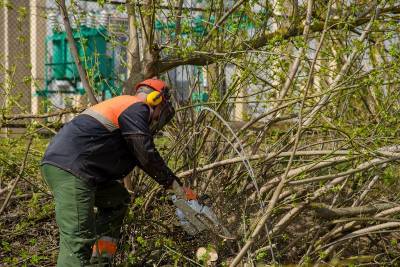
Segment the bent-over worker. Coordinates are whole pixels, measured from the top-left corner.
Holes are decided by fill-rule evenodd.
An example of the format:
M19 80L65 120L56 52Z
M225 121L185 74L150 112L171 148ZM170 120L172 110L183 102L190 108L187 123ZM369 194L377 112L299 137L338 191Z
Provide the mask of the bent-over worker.
M55 198L56 221L59 227L60 239L60 246L57 266L84 266L90 264L90 259L102 255L111 258L116 251L120 228L130 200L129 194L120 181L132 171L135 166L139 167L166 189L175 188L181 188L179 180L167 166L156 149L153 140L153 135L172 119L175 112L170 102L170 97L168 88L162 80L154 79L149 79L139 83L136 87L136 92L134 96L126 95L118 96L100 103L89 108L65 125L53 139L46 150L42 163L42 174L49 186ZM97 214L93 211L97 206ZM185 189L189 193L190 189Z

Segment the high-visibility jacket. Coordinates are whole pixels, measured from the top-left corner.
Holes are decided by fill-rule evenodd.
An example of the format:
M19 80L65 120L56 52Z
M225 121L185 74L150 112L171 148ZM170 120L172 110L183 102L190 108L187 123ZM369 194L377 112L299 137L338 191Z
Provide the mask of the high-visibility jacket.
M168 187L176 177L167 166L155 147L149 127L150 119L150 108L138 98L134 96L123 95L102 102L89 108L65 125L52 140L45 153L42 164L51 164L95 184L111 180L121 179L131 172L136 165L140 167L160 184Z

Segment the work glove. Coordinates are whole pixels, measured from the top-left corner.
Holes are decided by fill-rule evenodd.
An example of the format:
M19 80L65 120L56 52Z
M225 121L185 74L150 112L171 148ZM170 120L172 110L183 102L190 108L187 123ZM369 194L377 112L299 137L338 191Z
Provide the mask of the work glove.
M188 187L183 187L183 188L185 195L186 200L190 201L191 200L197 200L198 198L197 194L191 189Z
M188 187L185 187L181 185L178 181L174 180L171 187L172 192L171 193L176 196L175 197L179 199L192 200L197 200L197 195L193 190Z

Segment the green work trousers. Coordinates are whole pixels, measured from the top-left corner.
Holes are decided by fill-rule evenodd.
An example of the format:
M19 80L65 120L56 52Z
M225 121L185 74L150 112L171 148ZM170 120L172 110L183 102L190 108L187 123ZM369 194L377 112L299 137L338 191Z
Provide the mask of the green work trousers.
M92 247L96 240L102 236L109 236L115 238L119 238L120 230L130 199L129 194L122 184L116 181L107 182L103 184L93 185L59 168L49 164L42 165L42 175L52 191L55 201L55 205L56 221L59 228L60 238L60 245L57 266L70 266L72 267L89 265L92 252ZM97 212L95 213L94 207L97 207Z

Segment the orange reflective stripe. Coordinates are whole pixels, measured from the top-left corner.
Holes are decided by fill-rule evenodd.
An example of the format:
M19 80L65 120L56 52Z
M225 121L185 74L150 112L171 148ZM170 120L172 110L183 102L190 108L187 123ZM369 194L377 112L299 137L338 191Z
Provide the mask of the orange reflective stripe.
M130 106L138 102L144 102L135 96L123 95L122 96L118 96L107 100L93 106L88 109L95 111L103 116L110 121L116 126L119 128L118 117L119 119L120 114Z
M93 254L97 255L97 253L100 253L100 255L105 254L106 254L109 256L113 256L115 253L117 249L117 244L112 241L108 240L100 239L93 245Z

